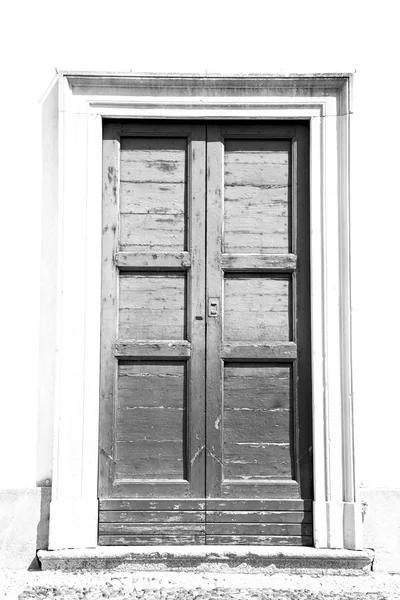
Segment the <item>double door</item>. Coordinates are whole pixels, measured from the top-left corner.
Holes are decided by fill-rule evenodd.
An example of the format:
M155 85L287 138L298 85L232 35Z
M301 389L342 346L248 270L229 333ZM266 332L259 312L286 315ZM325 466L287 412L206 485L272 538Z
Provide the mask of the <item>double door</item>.
M205 544L312 545L312 473L310 333L308 123L294 122L160 122L112 121L104 125L103 156L102 309L99 474L99 545Z

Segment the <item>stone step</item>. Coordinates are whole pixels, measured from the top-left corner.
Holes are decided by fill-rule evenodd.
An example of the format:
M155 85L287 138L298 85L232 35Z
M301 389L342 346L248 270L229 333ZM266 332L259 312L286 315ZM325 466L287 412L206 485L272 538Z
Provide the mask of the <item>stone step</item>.
M298 547L214 546L162 546L100 547L89 549L71 549L47 551L41 550L37 554L42 570L76 571L93 570L113 570L129 572L140 571L201 571L230 573L269 572L277 570L296 572L297 573L315 571L320 573L347 574L351 575L371 572L374 554L371 550L356 551L337 549L319 549L307 547Z

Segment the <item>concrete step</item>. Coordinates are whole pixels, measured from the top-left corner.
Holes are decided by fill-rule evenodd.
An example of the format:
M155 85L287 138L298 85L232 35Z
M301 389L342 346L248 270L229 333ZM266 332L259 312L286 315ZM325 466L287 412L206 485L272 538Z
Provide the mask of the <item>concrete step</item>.
M345 574L353 575L371 572L374 554L371 550L359 551L298 547L214 546L161 546L99 547L91 549L72 549L37 552L42 571L54 570L67 571L100 570L115 570L127 572L142 571L191 571L233 573L269 572L279 570L297 573L316 571L320 573Z

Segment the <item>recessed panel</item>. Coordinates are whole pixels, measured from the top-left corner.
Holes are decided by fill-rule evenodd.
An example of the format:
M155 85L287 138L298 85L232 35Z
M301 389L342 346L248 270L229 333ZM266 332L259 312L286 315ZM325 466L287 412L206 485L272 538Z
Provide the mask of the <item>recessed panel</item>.
M164 274L121 272L119 280L119 331L118 335L119 339L162 340L174 340L185 339L186 323L186 273L168 273Z
M115 445L116 479L185 479L186 430L186 399L187 395L186 366L184 362L153 362L129 361L120 363L118 369L117 396L115 422Z
M223 449L224 479L235 480L244 480L276 478L291 479L292 475L291 447L292 415L292 378L291 365L259 363L227 363L224 368L223 437Z
M225 277L224 284L224 322L223 337L225 341L246 341L253 342L288 341L292 339L291 314L291 283L290 276L255 275L247 275L233 274Z
M239 139L227 139L225 143L224 166L224 228L223 251L227 253L287 253L291 251L291 230L292 226L291 201L291 142L287 140Z
M186 158L187 138L153 138L121 137L120 207L120 246L122 250L141 251L163 251L186 250Z

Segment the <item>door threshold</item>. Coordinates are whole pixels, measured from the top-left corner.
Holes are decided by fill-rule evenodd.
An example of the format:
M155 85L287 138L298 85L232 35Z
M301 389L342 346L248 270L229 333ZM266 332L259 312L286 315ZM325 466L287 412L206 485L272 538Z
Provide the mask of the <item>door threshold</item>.
M233 573L261 572L270 573L278 570L302 573L314 570L321 573L344 574L352 575L371 572L374 555L373 551L367 549L361 551L337 549L318 549L310 547L254 546L210 546L101 546L96 548L55 550L51 551L39 550L38 557L42 570L76 571L87 570L113 570L130 572L139 571L205 571Z

